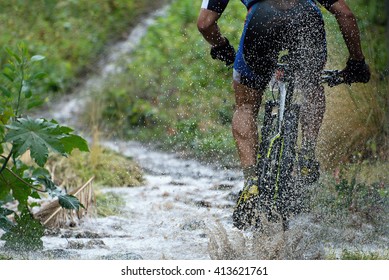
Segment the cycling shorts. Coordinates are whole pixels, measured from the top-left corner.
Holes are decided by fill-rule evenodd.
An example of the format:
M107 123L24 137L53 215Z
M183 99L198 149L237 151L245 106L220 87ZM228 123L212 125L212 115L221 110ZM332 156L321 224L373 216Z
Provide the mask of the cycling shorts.
M236 57L234 64L234 80L253 89L261 90L265 89L269 82L275 69L279 56L280 52L288 50L290 60L288 61L305 85L301 86L318 85L321 71L324 67L327 57L327 53L324 24L320 10L311 0L299 0L297 4L293 8L285 9L274 6L274 1L264 0L253 5L248 12Z

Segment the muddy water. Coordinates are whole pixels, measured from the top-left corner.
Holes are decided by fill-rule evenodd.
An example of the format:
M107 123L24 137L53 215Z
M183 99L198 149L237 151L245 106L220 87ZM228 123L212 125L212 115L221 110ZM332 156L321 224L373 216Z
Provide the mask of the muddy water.
M134 157L146 171L146 182L144 186L133 188L105 188L103 192L113 192L120 195L126 201L126 205L118 216L103 218L85 218L80 226L71 231L65 231L70 236L66 239L57 236L45 237L45 244L48 249L66 248L68 252L74 252L78 258L110 258L114 256L137 256L146 259L209 259L208 246L208 225L215 224L217 220L221 220L226 228L231 229L230 211L233 204L230 193L240 185L240 178L236 172L219 170L201 165L194 161L178 159L175 155L157 152L134 142L104 142L105 145L119 151L125 155ZM95 234L95 238L91 239L85 232ZM74 249L69 249L69 242L74 242ZM85 238L76 238L77 233L80 237L84 234ZM81 250L77 248L78 245L86 249ZM93 241L100 240L95 244L89 242Z
M117 140L101 140L102 144L136 160L145 171L145 185L134 188L119 187L113 188L104 188L102 192L112 192L121 196L127 203L115 217L85 217L77 227L60 230L43 237L45 251L21 257L47 259L321 259L333 254L337 255L345 248L358 251L379 252L387 252L389 243L387 236L377 234L375 228L369 225L361 225L358 229L326 223L320 215L314 214L301 216L292 220L290 231L284 232L279 224L266 224L262 233L242 232L232 227L231 216L237 193L242 187L241 173L237 170L227 170L182 158L177 154L161 152L140 143ZM52 117L61 122L73 126L80 127L75 116L83 111L83 106L93 94L94 89L100 87L106 78L115 73L122 71L123 62L131 63L131 53L156 17L165 15L167 7L156 12L133 29L127 40L112 46L107 55L100 63L100 70L91 76L76 92L50 107L51 111L45 113L44 117Z

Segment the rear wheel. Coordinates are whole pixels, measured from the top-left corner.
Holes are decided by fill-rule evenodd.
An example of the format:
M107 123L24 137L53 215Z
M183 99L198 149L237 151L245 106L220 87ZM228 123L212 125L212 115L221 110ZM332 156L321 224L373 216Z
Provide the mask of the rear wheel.
M265 106L265 115L263 125L261 132L261 141L259 151L258 171L260 195L260 199L259 206L262 213L266 214L268 220L274 220L275 201L277 180L278 178L280 156L282 148L282 139L279 132L278 115L273 113L278 106L278 102L268 101Z
M296 187L295 180L293 174L296 166L296 147L298 134L299 112L299 105L293 104L285 114L285 117L282 140L282 149L280 157L280 165L279 174L276 203L278 212L280 213L284 221L287 221L290 215L298 211L300 206L299 199L299 193Z

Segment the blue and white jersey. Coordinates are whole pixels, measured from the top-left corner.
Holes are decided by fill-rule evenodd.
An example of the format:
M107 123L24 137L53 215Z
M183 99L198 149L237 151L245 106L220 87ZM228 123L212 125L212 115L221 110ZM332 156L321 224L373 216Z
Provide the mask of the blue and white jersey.
M220 14L224 11L230 0L203 0L202 4L202 8L214 11ZM317 3L318 2L328 9L331 5L338 1L339 0L317 0ZM256 3L262 1L260 0L241 0L241 1L247 8L248 9L253 5ZM314 0L307 0L310 1L314 2Z

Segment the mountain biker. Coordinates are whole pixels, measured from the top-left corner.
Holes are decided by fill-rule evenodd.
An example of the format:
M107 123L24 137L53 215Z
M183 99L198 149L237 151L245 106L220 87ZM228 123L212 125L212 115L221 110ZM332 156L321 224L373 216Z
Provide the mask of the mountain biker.
M311 183L318 179L319 171L319 165L315 158L316 141L323 118L325 107L324 89L319 83L320 74L326 62L327 54L324 24L321 12L315 1L311 0L241 0L248 10L239 46L237 53L226 37L222 35L217 22L230 0L203 0L197 23L198 28L204 38L211 46L211 57L222 61L228 66L233 65L233 84L236 105L232 123L232 131L236 143L244 178L244 187L239 198L233 215L234 225L240 228L251 221L244 221L237 208L244 209L245 205L250 203L259 193L256 166L258 143L258 132L256 120L264 90L269 82L276 65L278 57L280 51L287 50L291 59L289 63L295 70L297 77L297 82L304 92L304 101L301 109L302 139L302 146L299 162L301 172L307 183ZM359 31L355 17L344 0L316 0L335 16L349 52L349 56L346 66L341 73L346 83L368 82L370 78L370 72L361 48Z

